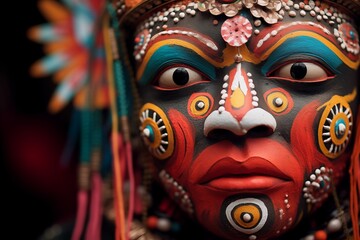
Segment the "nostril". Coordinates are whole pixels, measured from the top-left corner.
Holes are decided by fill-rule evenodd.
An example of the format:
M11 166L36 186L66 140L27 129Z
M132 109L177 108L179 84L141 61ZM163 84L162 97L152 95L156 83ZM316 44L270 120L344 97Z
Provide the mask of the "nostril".
M262 125L254 127L249 130L248 129L247 135L254 137L262 137L269 136L273 133L273 129L265 125Z
M218 140L224 140L239 139L239 135L235 134L232 131L224 129L213 129L215 130L210 131L207 136L209 139Z

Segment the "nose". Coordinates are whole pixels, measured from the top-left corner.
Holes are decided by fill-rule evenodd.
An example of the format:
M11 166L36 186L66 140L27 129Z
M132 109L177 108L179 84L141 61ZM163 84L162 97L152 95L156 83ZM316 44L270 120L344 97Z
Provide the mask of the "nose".
M253 81L250 74L248 75L242 68L239 62L236 67L237 68L232 69L229 74L224 77L224 81L223 88L221 92L222 95L219 104L219 108L211 113L205 120L204 127L204 133L207 137L211 131L218 130L226 130L232 132L233 134L241 136L246 134L251 130L262 131L267 134L275 132L276 126L276 121L272 114L258 106L258 99Z

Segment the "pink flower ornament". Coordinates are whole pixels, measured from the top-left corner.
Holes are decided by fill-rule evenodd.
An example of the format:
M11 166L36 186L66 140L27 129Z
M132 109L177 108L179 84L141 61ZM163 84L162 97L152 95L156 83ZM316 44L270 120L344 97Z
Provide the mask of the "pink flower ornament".
M251 36L252 34L252 26L248 19L242 16L236 16L226 20L222 25L221 30L221 35L224 40L225 41L231 46L238 47L246 43Z

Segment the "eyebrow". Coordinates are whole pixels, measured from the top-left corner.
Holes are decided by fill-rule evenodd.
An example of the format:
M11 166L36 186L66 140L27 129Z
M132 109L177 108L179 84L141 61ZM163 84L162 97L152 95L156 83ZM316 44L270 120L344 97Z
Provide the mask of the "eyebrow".
M251 43L251 49L253 49L254 54L259 57L262 61L266 60L269 56L286 42L292 39L301 39L301 37L306 37L311 38L320 42L329 49L350 68L355 69L359 66L359 60L356 56L347 55L338 47L336 38L328 29L321 25L311 22L302 22L298 21L286 25L282 25L277 27L273 27L265 31L254 38ZM301 49L297 52L300 53Z
M218 47L213 40L209 37L199 33L191 31L187 29L175 28L171 29L169 29L158 33L151 37L149 44L157 38L161 36L180 35L181 35L193 38L197 40L198 42L203 44L204 46L209 48L214 51L218 52L219 48Z
M222 68L230 65L234 62L233 57L230 57L233 51L231 51L227 48L221 49L212 38L206 35L192 30L187 28L169 28L152 36L146 47L145 54L138 68L137 73L137 79L139 79L139 76L143 74L147 64L151 57L158 49L167 45L178 46L189 49L199 55L205 60L211 64L216 67Z
M288 24L277 25L270 27L265 30L265 29L252 39L256 40L252 42L254 52L261 52L270 47L275 42L284 35L298 31L302 31L306 30L311 32L315 32L325 37L331 41L336 45L336 40L328 28L316 23L308 21L296 21Z
M215 80L215 69L213 65L208 61L191 49L177 44L172 45L168 44L164 44L153 51L150 47L149 51L152 55L142 63L141 68L138 69L136 78L139 84L144 84L153 79L159 74L162 70L174 65L186 65L200 71L211 80Z

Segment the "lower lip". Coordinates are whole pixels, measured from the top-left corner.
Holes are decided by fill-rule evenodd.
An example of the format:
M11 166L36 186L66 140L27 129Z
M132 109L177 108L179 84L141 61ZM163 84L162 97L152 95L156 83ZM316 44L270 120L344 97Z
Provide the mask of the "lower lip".
M247 177L241 176L238 177L234 176L229 177L224 177L215 179L210 181L204 185L217 190L230 191L257 191L261 190L263 191L277 188L286 183L287 182L282 179L277 178L269 176L245 176Z

